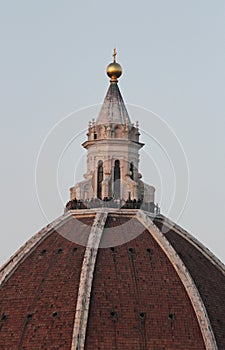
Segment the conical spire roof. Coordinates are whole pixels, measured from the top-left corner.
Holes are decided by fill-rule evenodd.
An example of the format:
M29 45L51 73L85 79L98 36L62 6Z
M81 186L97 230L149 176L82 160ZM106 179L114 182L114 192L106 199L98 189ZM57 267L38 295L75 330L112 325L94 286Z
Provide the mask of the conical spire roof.
M111 82L105 98L98 116L96 122L97 125L104 124L112 123L113 124L127 124L125 123L131 124L131 122L125 105L121 94L118 86L116 82Z

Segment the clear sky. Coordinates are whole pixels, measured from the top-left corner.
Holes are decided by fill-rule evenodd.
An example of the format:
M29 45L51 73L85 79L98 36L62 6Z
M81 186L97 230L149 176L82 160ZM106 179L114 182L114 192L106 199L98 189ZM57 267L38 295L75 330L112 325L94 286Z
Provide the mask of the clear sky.
M69 188L74 182L74 177L81 179L85 161L84 152L79 145L85 140L85 129L88 121L95 117L108 87L108 79L105 74L105 68L112 58L112 49L117 46L118 60L124 68L124 73L120 80L120 87L133 121L139 120L142 131L142 141L147 144L142 153L141 169L145 181L158 187L157 198L162 210L201 241L225 263L225 236L223 218L225 214L225 136L224 100L225 84L225 1L194 0L122 1L60 1L56 0L18 1L8 0L0 3L0 33L1 43L0 86L1 102L0 106L1 128L1 212L0 263L4 262L17 248L49 222L63 212L63 205L69 198ZM188 163L189 177L182 159L177 155L176 141L169 157L175 167L175 181L172 177L171 162L163 161L158 145L170 150L171 141L169 136L172 129L182 146ZM172 200L174 181L178 185L175 199L176 213L167 211ZM191 183L186 206L181 214L181 208L187 192L187 180ZM43 141L48 133L47 139L38 162L37 158ZM73 111L77 111L71 117L63 119ZM39 205L36 192L38 192L40 201ZM35 187L35 174L38 180Z

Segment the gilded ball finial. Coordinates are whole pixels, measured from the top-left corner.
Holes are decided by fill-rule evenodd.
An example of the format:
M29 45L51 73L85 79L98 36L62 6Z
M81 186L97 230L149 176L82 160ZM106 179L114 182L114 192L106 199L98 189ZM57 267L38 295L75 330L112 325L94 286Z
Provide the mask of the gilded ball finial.
M113 82L117 82L117 80L122 74L122 68L120 64L116 62L116 54L117 56L116 48L114 48L113 57L113 62L108 65L107 68L107 75L111 78L110 81Z

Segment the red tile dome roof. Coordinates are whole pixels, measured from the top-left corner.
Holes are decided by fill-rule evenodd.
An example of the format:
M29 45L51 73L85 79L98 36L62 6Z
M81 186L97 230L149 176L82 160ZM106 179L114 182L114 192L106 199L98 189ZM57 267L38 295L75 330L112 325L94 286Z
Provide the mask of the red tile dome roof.
M99 209L70 211L42 230L27 242L0 270L0 349L8 349L102 349L177 349L181 350L196 349L223 349L225 342L225 308L224 304L225 286L225 271L223 265L205 248L185 231L160 215L154 219L141 210ZM113 247L113 226L124 238L124 243Z

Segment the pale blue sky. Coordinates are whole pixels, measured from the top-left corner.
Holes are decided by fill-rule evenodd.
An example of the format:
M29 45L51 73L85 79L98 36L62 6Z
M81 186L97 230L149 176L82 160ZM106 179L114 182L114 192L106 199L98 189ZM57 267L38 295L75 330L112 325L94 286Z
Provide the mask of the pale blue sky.
M0 263L4 262L23 242L48 223L39 207L35 187L35 164L40 147L46 135L56 123L72 112L102 102L109 84L104 69L111 60L112 51L115 45L118 51L118 60L124 68L124 73L120 80L120 88L128 105L138 105L159 114L172 128L183 146L188 161L190 174L190 190L186 207L178 222L217 255L221 260L225 261L224 235L225 191L224 181L225 177L225 139L224 134L225 126L224 109L225 75L225 1L194 0L146 1L133 2L127 1L42 1L0 1L0 36L1 42L0 86L1 102L0 106L1 128L1 212ZM72 145L60 168L60 190L65 203L69 197L68 189L72 185L78 156L85 153L76 145L73 153ZM46 160L44 168L46 172L41 180L46 182L45 192L49 189L52 205L48 218L53 219L62 213L64 207L51 186L51 181L55 183L56 177ZM87 109L75 115L73 120L74 134L85 127L96 112ZM139 120L141 129L153 134L152 118L130 107L132 121ZM146 160L141 166L145 181L157 185L157 177ZM61 136L62 142L55 142L56 149L65 146L71 135L71 128L67 134L66 128ZM161 204L163 212L169 201L170 181L164 181L164 191L168 194ZM142 132L142 141L148 144L152 142ZM153 158L157 161L157 151L152 143ZM81 143L86 138L84 133L77 142ZM54 155L54 146L49 155Z

